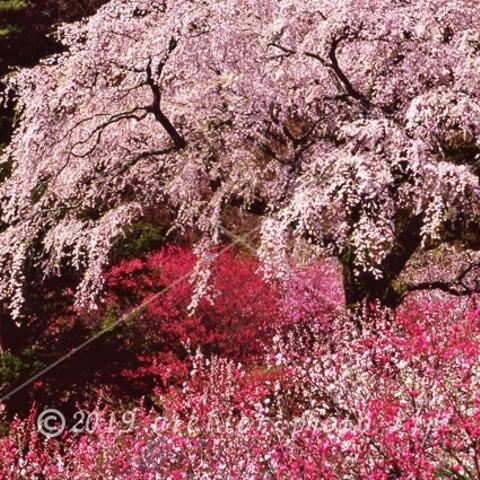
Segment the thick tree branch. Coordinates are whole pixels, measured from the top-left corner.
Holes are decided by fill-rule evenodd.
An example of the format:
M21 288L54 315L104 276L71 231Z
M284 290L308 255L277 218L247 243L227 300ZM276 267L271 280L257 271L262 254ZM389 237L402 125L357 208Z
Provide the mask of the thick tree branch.
M328 62L319 55L311 52L305 52L305 55L320 61L324 65L330 68L334 72L335 76L342 86L346 94L358 101L365 110L370 110L372 106L369 100L361 93L357 90L355 88L340 66L337 56L337 51L341 43L345 40L351 38L353 34L348 28L343 33L332 41L328 54Z
M303 52L306 56L322 62L320 63L332 71L342 88L343 94L358 101L364 110L370 110L372 106L368 98L357 90L355 88L345 73L340 66L337 56L337 51L341 43L355 35L347 28L343 33L332 41L328 53L328 61L326 60L319 54L307 51ZM297 53L297 51L283 46L277 42L269 44L283 52L280 57L288 57Z
M146 83L150 88L153 95L153 103L146 108L147 112L153 114L155 118L162 126L171 138L174 144L177 149L182 149L186 147L187 143L183 137L164 114L161 108L161 104L162 92L160 87L153 77L152 66L151 59L147 66L146 71L147 79ZM160 78L164 67L167 60L170 55L177 46L177 41L173 38L172 38L165 56L163 60L159 62L156 74L157 78Z
M456 296L466 296L475 293L480 293L480 281L477 274L477 277L474 285L466 285L466 277L477 269L480 269L480 261L471 263L468 267L462 270L455 278L450 281L427 281L414 284L410 284L405 287L402 299L410 293L417 291L436 290L440 290L446 293Z
M387 273L389 278L392 279L396 278L403 270L410 259L420 246L421 242L421 228L423 224L423 215L416 215L409 220L397 236L395 244L396 245L386 257L382 265L382 269Z

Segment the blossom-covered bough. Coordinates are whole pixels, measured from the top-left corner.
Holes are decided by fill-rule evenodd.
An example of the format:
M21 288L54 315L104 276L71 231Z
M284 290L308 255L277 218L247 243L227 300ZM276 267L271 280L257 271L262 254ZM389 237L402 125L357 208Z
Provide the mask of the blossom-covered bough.
M235 207L260 216L262 236L260 253L266 264L282 271L296 247L309 242L337 257L343 266L347 304L358 305L365 300L376 300L395 307L409 291L436 288L458 295L478 290L480 195L479 181L480 127L480 11L474 0L455 0L414 2L397 0L305 0L192 1L112 0L89 19L62 27L58 34L67 50L44 60L41 64L11 76L21 118L12 141L1 157L4 167L12 172L0 187L2 223L0 238L0 295L15 317L20 318L32 270L51 275L71 267L82 274L77 293L78 303L91 302L102 286L101 272L109 262L109 251L124 227L160 207L175 210L177 228L197 227L202 234L201 252L218 242L224 209ZM418 282L402 281L401 274L417 254L447 244L459 259L445 271Z

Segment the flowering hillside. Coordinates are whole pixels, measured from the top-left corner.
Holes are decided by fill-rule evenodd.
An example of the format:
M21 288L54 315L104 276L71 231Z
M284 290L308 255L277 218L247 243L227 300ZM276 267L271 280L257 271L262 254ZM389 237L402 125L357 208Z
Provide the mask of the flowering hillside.
M3 455L0 464L1 478L210 479L337 479L344 478L393 479L480 478L478 467L480 451L480 310L474 301L451 301L444 297L424 296L409 300L395 314L394 322L380 311L372 312L370 322L360 330L342 311L342 296L337 293L331 270L319 267L291 275L289 288L276 291L258 281L254 288L265 288L259 299L257 290L227 290L242 296L236 320L228 314L236 299L219 296L195 317L182 317L188 308L181 288L163 302L156 303L137 320L139 329L146 329L145 340L151 344L168 339L171 350L164 351L156 345L155 355L142 355L139 368L121 373L133 381L150 377L157 380L153 390L153 407L141 403L124 410L107 404L101 390L83 425L70 422L60 435L46 439L38 434L36 419L40 409L34 406L26 420L15 419L9 426L9 433L0 440ZM189 252L167 249L149 257L146 263L135 259L111 271L112 297L124 288L147 291L160 283L159 272L138 274L133 281L131 273L143 268L158 268L163 278L192 259ZM235 261L227 257L220 263L218 282L240 280L254 265L249 261ZM180 357L175 357L175 342L187 341L186 329L192 328L190 345ZM233 336L222 336L223 322L228 322ZM164 383L174 372L179 382ZM306 322L305 311L315 313ZM165 315L175 320L169 326ZM251 270L246 278L256 278Z
M0 65L0 271L0 480L88 479L121 480L432 480L437 479L480 480L480 45L480 8L475 0L24 0L0 0L0 39L9 49Z

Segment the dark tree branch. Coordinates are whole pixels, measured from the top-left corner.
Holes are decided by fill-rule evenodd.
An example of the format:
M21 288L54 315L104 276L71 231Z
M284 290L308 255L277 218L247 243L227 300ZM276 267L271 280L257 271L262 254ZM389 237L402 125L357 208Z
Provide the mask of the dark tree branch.
M341 35L332 40L328 54L328 60L316 53L312 52L303 52L306 56L319 61L324 66L328 68L332 71L338 87L341 92L340 94L329 98L330 100L339 101L350 103L348 99L354 99L359 103L366 112L375 107L380 109L384 114L389 115L395 111L396 107L395 101L390 105L375 105L369 100L368 96L357 90L340 66L337 54L338 49L343 41L358 38L361 27L358 31L354 31L347 26ZM276 41L268 45L278 49L283 53L269 58L270 60L283 59L299 53L297 50L283 46ZM399 55L396 60L395 65L403 60L403 56ZM376 40L385 41L389 41L385 36L380 36Z
M401 300L408 294L416 291L439 290L455 296L466 296L475 293L480 293L480 282L477 275L476 285L466 285L466 277L476 269L480 269L480 261L471 263L468 267L462 270L455 278L450 281L429 281L412 284L407 285L404 289L404 293Z
M128 161L124 162L115 169L109 172L103 172L98 175L102 177L106 177L109 175L113 176L117 176L121 175L134 166L140 161L146 158L155 157L159 157L171 153L175 151L175 147L170 146L164 149L156 149L144 151L139 153L135 155Z
M372 105L366 96L361 93L356 89L340 66L337 56L337 51L342 42L347 39L356 37L356 33L353 32L346 28L343 33L332 41L328 54L328 61L324 59L321 55L311 52L303 52L306 56L317 60L323 65L331 70L340 84L345 95L354 99L359 102L363 109L367 111L371 109ZM289 48L283 46L277 42L273 42L268 45L280 49L283 53L279 56L283 58L291 56L298 53L296 50ZM339 99L346 100L342 95Z
M420 246L421 242L421 228L423 224L423 215L416 215L410 219L402 230L398 235L395 242L396 246L392 250L386 257L382 265L382 269L386 272L391 280L395 278L401 273L412 256Z
M145 118L147 114L144 107L136 107L131 110L112 115L109 119L97 126L88 136L88 137L75 143L71 148L70 152L74 157L81 158L88 156L96 149L101 139L104 129L108 126L127 119L133 119L137 121L140 121ZM74 153L75 146L86 144L95 134L96 136L95 143L88 151L81 154ZM137 115L137 112L144 112L140 115Z
M183 137L164 114L161 108L162 91L156 80L153 77L152 64L151 59L147 65L146 72L147 77L146 84L150 87L153 97L152 104L147 107L146 111L153 114L155 118L162 126L171 138L176 148L180 150L186 147L187 143ZM156 73L156 77L160 78L164 67L171 53L173 52L177 45L176 39L172 38L163 60L159 62Z
M343 41L356 36L349 29L345 29L344 33L332 41L328 54L328 62L319 55L311 52L305 52L305 55L319 61L325 66L329 68L334 72L335 76L342 86L346 94L359 102L365 111L371 110L372 105L365 95L357 91L340 66L337 57L337 50Z

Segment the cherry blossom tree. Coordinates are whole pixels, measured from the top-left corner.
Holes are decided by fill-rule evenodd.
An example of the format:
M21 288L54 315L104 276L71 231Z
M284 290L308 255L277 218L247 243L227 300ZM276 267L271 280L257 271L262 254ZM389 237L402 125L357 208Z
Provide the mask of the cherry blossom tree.
M51 276L72 268L82 274L77 293L78 304L92 302L102 286L102 271L109 262L109 251L125 226L164 206L176 212L175 228L196 227L201 234L199 253L220 242L223 213L232 207L259 215L261 226L261 257L278 272L284 272L295 252L310 242L314 254L325 249L342 263L347 304L354 305L374 299L395 307L409 291L436 288L461 296L478 289L480 197L479 181L480 125L480 11L474 0L455 0L414 2L397 0L295 1L260 0L234 1L111 0L89 19L61 27L58 34L66 50L12 76L9 85L16 93L21 120L1 160L6 173L12 170L0 188L2 223L0 238L0 295L16 319L20 317L32 270ZM418 254L444 245L460 259L437 277L403 283L401 274Z

